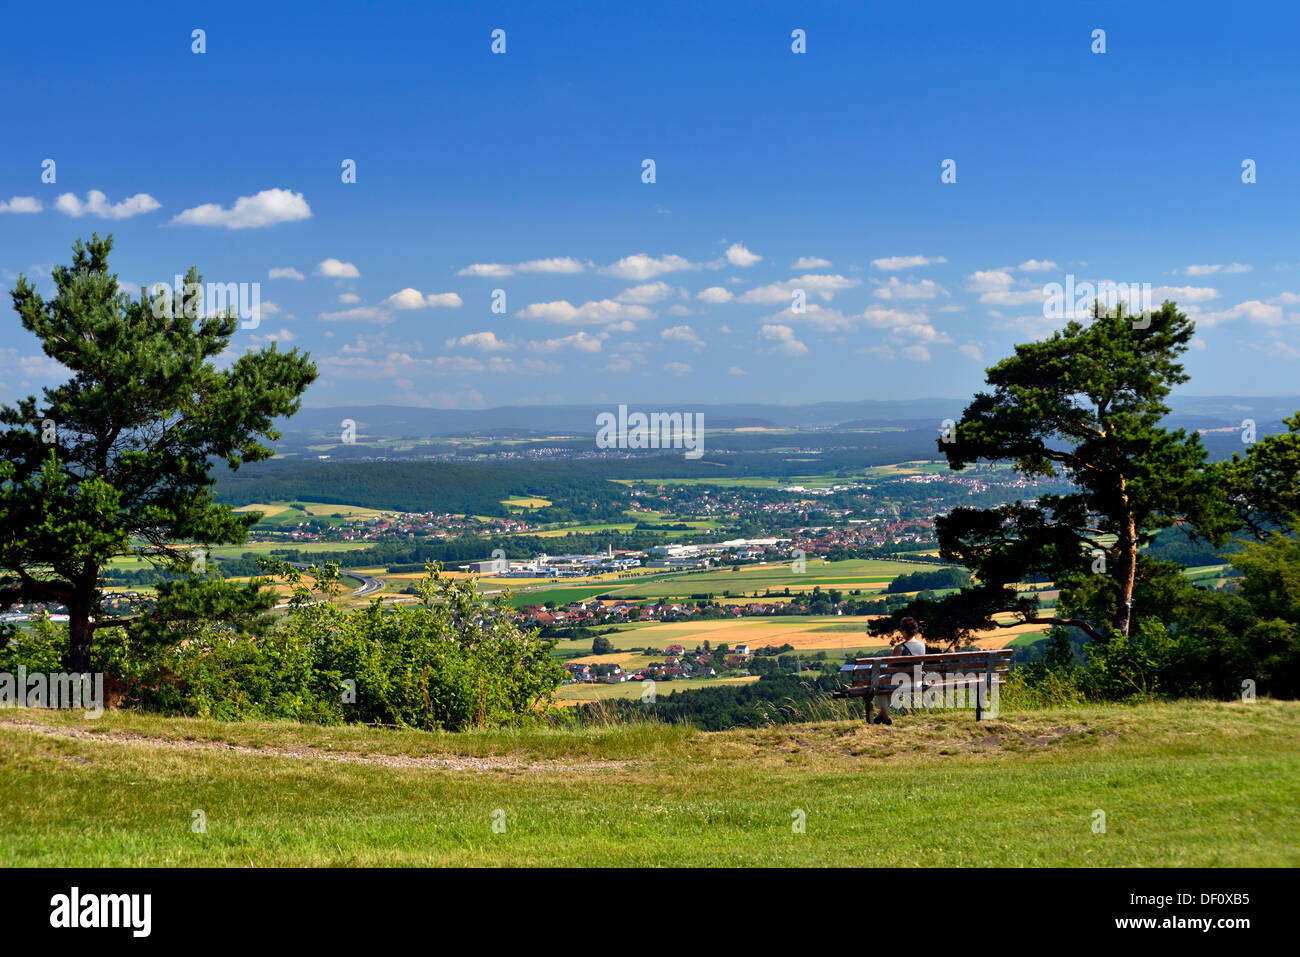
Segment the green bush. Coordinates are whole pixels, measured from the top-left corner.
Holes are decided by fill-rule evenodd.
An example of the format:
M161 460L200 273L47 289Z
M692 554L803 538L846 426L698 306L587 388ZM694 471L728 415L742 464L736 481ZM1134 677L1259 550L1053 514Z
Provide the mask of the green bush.
M470 582L446 579L435 568L416 586L422 602L383 610L378 599L364 609L347 611L325 600L339 593L337 567L316 570L317 588L308 590L298 572L281 565L278 572L295 586L290 610L279 623L256 634L236 633L219 622L190 622L183 643L163 651L106 640L107 658L133 689L130 702L152 710L220 719L286 719L326 723L357 722L459 731L473 726L518 724L534 720L560 683L564 669L548 654L556 642L520 630L509 621L503 600L484 601Z

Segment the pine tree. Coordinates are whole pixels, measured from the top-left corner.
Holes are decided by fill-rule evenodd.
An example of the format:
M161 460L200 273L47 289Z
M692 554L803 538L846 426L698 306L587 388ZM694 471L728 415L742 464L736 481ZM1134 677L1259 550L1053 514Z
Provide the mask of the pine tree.
M239 322L235 315L202 316L201 278L192 266L186 277L186 291L176 302L168 292L132 299L108 268L112 237L75 243L71 265L54 268L55 297L45 301L22 275L11 295L24 327L38 337L46 354L73 372L70 381L0 409L0 608L23 602L56 602L66 605L69 617L68 669L92 671L94 632L113 625L149 625L194 614L234 615L266 607L256 588L238 589L198 576L164 589L151 617L104 617L100 573L117 556L136 555L176 571L201 572L203 563L193 546L241 543L258 514L237 515L214 501L212 467L220 459L231 468L268 458L273 452L259 441L278 439L272 419L293 414L317 372L306 354L271 347L245 353L223 370L212 361L229 347Z

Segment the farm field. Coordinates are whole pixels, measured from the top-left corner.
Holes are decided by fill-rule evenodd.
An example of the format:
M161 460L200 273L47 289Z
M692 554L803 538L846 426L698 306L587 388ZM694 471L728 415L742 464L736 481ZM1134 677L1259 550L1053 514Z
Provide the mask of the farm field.
M749 618L647 623L604 634L618 653L645 647L663 648L674 643L690 648L707 640L712 645L724 643L732 647L743 642L753 649L788 644L796 651L848 652L859 649L878 650L887 647L888 642L867 634L867 624L874 616L755 616ZM1026 624L984 632L974 643L979 649L1008 648L1015 639L1036 640L1047 632L1047 625ZM592 638L575 641L560 641L559 650L590 649ZM572 659L584 663L608 662L624 663L615 655L591 656Z
M968 712L934 710L896 718L892 728L831 721L705 733L684 725L642 724L442 733L254 722L229 723L116 712L88 722L79 713L0 710L0 866L396 866L858 866L869 855L874 867L1033 866L1155 867L1300 866L1300 703L1261 699L1250 704L1195 701L1014 711L977 725ZM205 811L206 834L190 830L194 808ZM1092 831L1096 808L1107 810L1106 834ZM493 809L505 812L506 832L493 833Z

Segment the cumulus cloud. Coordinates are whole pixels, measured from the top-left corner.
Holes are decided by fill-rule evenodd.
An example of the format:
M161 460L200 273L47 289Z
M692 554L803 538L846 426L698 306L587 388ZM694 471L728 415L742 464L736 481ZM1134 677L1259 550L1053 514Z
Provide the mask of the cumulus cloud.
M948 295L945 289L941 286L928 279L915 283L908 283L900 281L897 277L891 276L887 282L872 280L877 286L873 294L877 298L889 300L902 299L931 299L941 294Z
M413 288L407 287L385 299L384 304L394 309L407 310L426 308L446 307L457 308L463 304L461 297L455 293L433 294L425 295Z
M306 279L303 273L292 267L272 267L269 271L268 275L269 279L289 279L301 281Z
M739 267L749 267L761 261L763 257L752 252L740 243L735 243L728 248L725 255L728 262L732 265Z
M105 219L126 219L155 210L161 207L160 203L150 195L143 193L137 194L116 204L108 203L106 195L98 190L90 190L84 203L73 193L65 193L56 198L55 209L74 218L89 215Z
M992 305L1005 306L1015 306L1042 302L1045 297L1041 286L1029 288L1015 288L1017 281L1007 269L978 270L969 277L968 290L978 294L980 302Z
M1250 300L1238 304L1228 309L1215 312L1206 312L1194 311L1193 317L1198 327L1209 327L1225 322L1243 319L1253 324L1272 326L1280 326L1286 322L1281 306L1256 300Z
M1031 272L1055 270L1059 268L1056 262L1045 260L1029 259L1016 267L1021 271Z
M318 318L325 321L340 321L359 320L376 322L384 324L392 322L392 315L387 311L377 306L360 306L348 310L320 313Z
M860 285L860 280L846 278L841 275L807 274L801 277L752 289L737 298L738 303L772 303L790 300L793 292L797 289L802 289L808 295L816 295L829 302L837 292Z
M896 341L915 340L930 343L951 343L951 337L946 333L936 329L931 323L927 315L920 312L909 312L901 310L872 307L853 319L859 319L873 327L887 330Z
M664 364L663 368L666 373L673 376L680 376L688 374L693 370L689 364L677 361L671 361Z
M528 346L529 351L542 354L554 353L567 349L571 349L582 352L595 353L602 351L603 345L602 336L589 334L583 331L579 331L569 336L538 341L529 341Z
M947 262L946 257L928 257L920 255L912 256L898 256L875 259L871 264L878 269L888 271L894 271L913 268L917 268L934 264L942 264Z
M333 257L325 259L315 269L316 274L322 277L351 279L360 278L360 273L356 266L350 262L343 262Z
M1237 274L1251 271L1251 266L1234 262L1228 265L1218 264L1193 265L1186 267L1183 271L1186 276L1202 276L1211 275L1221 272L1228 274Z
M521 273L575 274L584 272L588 265L572 257L551 257L522 262L517 264L485 263L472 264L458 271L458 275L467 276L502 278Z
M982 361L983 357L982 352L978 346L974 344L968 343L959 346L958 351L960 354L976 361Z
M694 263L678 255L668 255L658 258L643 253L625 257L610 265L599 270L603 274L631 280L647 280L669 272L698 270L704 268L713 268L713 263L709 265Z
M28 196L15 196L7 201L0 201L0 213L10 213L27 214L40 212L43 208L42 204L38 199Z
M714 304L719 304L727 302L733 299L733 294L723 286L711 286L697 293L695 297L699 301Z
M689 325L680 325L661 330L660 337L666 340L682 342L692 346L698 350L704 347L705 343Z
M1215 288L1183 286L1179 287L1169 286L1159 286L1152 289L1151 296L1153 303L1160 303L1167 299L1180 303L1196 303L1218 298L1219 294Z
M576 324L599 325L621 321L634 321L652 318L653 313L643 306L621 303L608 299L592 301L576 307L566 300L531 304L516 314L521 318L545 320L565 324Z
M832 265L831 261L818 257L805 256L798 259L792 265L791 269L815 269L828 268Z
M667 298L674 294L674 289L665 282L660 281L638 285L627 289L615 297L617 301L622 303L651 304Z
M929 361L931 357L929 350L923 344L904 347L902 351L904 357L912 361L921 362Z
M211 203L185 210L172 219L172 223L182 225L216 226L231 229L256 228L311 218L311 210L303 195L286 189L269 189L247 197L239 197L231 208L226 209L215 203Z
M361 302L361 297L353 293L347 292L339 294L338 299L339 303L350 304Z
M461 276L470 276L496 278L504 278L514 274L514 266L494 263L487 264L479 263L470 265L459 270L457 274Z
M789 325L781 324L764 324L761 328L760 332L762 339L775 343L768 351L775 354L793 357L804 355L808 352L807 346L796 337L793 329Z
M513 351L515 346L497 338L493 331L484 331L447 339L445 344L448 348L461 347L473 348L483 352L492 352Z

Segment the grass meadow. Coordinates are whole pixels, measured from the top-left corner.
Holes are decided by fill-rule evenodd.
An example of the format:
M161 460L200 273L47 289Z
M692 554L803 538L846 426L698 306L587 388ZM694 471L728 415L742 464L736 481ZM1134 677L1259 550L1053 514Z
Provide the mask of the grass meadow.
M75 713L0 711L0 864L7 866L485 865L694 866L1300 866L1300 703L1262 700L1251 703L1178 702L1013 712L977 725L968 712L928 712L900 718L889 728L846 721L703 733L685 726L652 724L440 734L365 728L219 722L112 712L93 722Z

